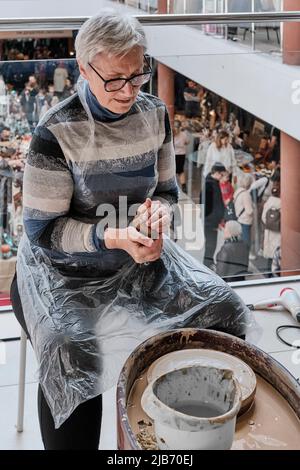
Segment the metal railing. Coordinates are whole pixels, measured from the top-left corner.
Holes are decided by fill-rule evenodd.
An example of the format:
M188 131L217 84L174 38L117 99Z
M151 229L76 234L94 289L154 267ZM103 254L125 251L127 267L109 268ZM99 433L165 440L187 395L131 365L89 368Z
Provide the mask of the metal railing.
M271 12L241 13L184 14L163 14L141 15L133 15L145 26L181 25L188 26L208 24L228 24L251 23L256 24L263 23L286 22L300 22L300 11L293 11L289 12ZM0 18L0 31L28 31L75 30L79 29L84 22L89 17L51 17L45 18L42 17L38 18Z

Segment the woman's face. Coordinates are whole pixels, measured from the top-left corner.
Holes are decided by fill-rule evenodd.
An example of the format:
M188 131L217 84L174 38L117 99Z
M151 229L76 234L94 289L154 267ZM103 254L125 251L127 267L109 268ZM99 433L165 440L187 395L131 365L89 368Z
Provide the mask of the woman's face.
M123 114L129 111L135 101L141 87L133 87L129 82L120 90L111 92L107 92L104 87L104 83L101 79L90 66L84 67L79 63L80 72L83 77L88 80L91 91L96 97L99 103L104 107L112 112L119 114ZM143 72L144 61L143 48L136 46L128 53L124 57L115 56L104 53L99 54L92 60L91 64L105 80L117 78L129 78L132 76Z
M229 141L228 137L225 137L221 139L221 142L222 146L226 147L227 146Z

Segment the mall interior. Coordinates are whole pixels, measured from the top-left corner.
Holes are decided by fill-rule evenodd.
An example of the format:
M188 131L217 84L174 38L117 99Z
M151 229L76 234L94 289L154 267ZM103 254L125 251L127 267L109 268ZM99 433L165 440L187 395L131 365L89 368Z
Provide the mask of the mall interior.
M172 263L162 269L180 273L180 281L189 285L189 291L197 290L195 278L189 283L187 271L180 267L179 254L211 289L196 299L199 303L212 302L211 311L226 308L229 292L236 296L248 312L244 335L228 345L231 329L221 328L216 343L211 339L201 348L226 352L246 361L257 376L255 403L238 419L232 449L285 450L300 449L300 130L300 0L110 0L64 1L9 0L1 2L0 35L0 450L38 450L46 448L41 432L36 396L46 386L44 357L49 355L68 376L66 346L46 349L46 343L38 347L38 328L31 324L29 333L17 319L12 293L18 283L22 310L36 310L37 325L48 322L38 317L43 299L43 313L56 325L53 301L62 312L68 299L70 310L80 310L78 296L64 299L61 284L66 275L62 268L49 293L43 282L38 242L27 259L22 281L14 275L25 259L26 245L24 239L30 238L28 217L45 222L47 212L43 212L48 196L57 207L52 211L63 217L64 188L60 185L55 196L46 194L52 178L51 163L45 163L47 184L40 179L37 147L44 134L40 130L49 117L56 140L59 133L53 112L76 100L83 71L78 68L75 42L82 24L104 7L116 9L120 14L136 17L144 29L147 43L144 59L142 94L157 96L166 106L173 159L162 169L162 173L173 174L179 197L172 211ZM137 367L140 343L173 328L188 327L213 328L214 323L179 321L172 323L165 310L159 328L152 327L127 349L127 355L118 355L123 343L113 331L112 313L117 313L117 301L123 308L129 295L121 282L119 287L103 276L101 296L119 290L110 304L97 300L107 316L105 326L112 341L106 344L122 363L111 362L119 380L102 389L102 419L99 449L163 449L145 429L153 424L140 408L138 425L128 410L128 383L133 383L133 372L126 369ZM26 191L23 180L26 165L31 166L35 188L26 200L32 203L40 197L40 206L30 210L23 201ZM72 168L75 187L72 202L81 190L81 157ZM97 310L95 291L81 289L88 302L88 315ZM70 230L48 236L70 246L74 237ZM130 306L147 310L142 300L133 299L136 294L133 280ZM146 261L142 292L152 285ZM58 391L51 405L63 420ZM74 397L82 387L70 378L67 383ZM142 125L138 123L133 136L141 149ZM159 292L151 293L153 311L159 312ZM124 184L127 174L121 164L115 180ZM164 270L158 270L154 276L162 292ZM110 173L100 184L104 193L113 177ZM178 309L188 318L183 299L178 297ZM170 298L177 289L175 276L168 288ZM54 148L64 149L50 139L46 156ZM161 344L161 355L181 347L181 342L169 350ZM69 289L80 290L80 283L70 279ZM129 143L132 135L116 137ZM124 364L128 354L135 348L135 354ZM119 330L126 331L121 315ZM87 139L82 154L90 150ZM145 175L135 177L137 186ZM52 276L49 265L44 278ZM61 166L57 174L58 181L64 170ZM49 260L48 244L43 256ZM59 334L69 337L59 325ZM91 193L81 191L88 201ZM286 292L294 296L284 301Z

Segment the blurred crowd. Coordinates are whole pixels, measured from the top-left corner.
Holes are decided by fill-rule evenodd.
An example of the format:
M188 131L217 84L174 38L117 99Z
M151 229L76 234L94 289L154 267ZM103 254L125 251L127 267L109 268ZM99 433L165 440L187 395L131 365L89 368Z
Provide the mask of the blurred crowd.
M187 193L186 172L186 157L191 158L200 171L198 186L200 202L205 204L205 229L206 243L204 263L224 277L240 276L249 273L249 262L262 255L267 260L266 268L270 270L276 253L277 265L280 258L280 229L270 230L268 209L272 209L277 219L280 206L280 131L258 120L235 105L218 96L191 80L184 79L184 85L176 84L177 110L174 121L173 132L176 157L176 171L182 191ZM38 122L52 106L75 93L78 72L75 59L49 60L49 50L45 46L36 50L33 55L40 60L27 61L27 56L21 52L10 51L10 58L14 55L15 61L0 64L0 221L1 239L20 236L22 194L22 179L27 150L34 130ZM229 261L225 261L224 251L229 253ZM233 248L234 258L230 247L232 243L239 243ZM275 184L279 187L274 191Z
M279 130L261 121L191 80L187 80L182 90L182 105L175 116L173 132L176 157L176 173L183 193L187 193L186 172L186 156L200 169L198 184L200 189L199 202L205 205L204 217L205 241L205 250L204 263L228 280L239 280L251 272L250 262L262 257L265 261L262 266L266 272L277 272L280 268L280 135Z
M38 122L51 107L75 93L77 76L75 60L18 62L2 63L0 67L0 247L0 257L7 259L16 254L18 242L23 231L22 216L22 186L26 155L34 130ZM37 55L42 54L47 56L47 51L44 47L43 51L36 51Z

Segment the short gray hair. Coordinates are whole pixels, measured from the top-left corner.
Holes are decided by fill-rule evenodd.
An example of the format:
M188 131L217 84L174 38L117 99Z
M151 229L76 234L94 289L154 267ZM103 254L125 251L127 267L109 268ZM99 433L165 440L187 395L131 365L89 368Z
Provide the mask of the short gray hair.
M87 20L80 29L76 38L75 43L76 57L85 68L93 59L96 55L102 52L106 52L115 55L120 56L124 55L136 46L140 46L145 50L147 45L145 33L141 25L136 18L113 9L103 9L96 15Z
M237 180L237 185L238 187L246 189L246 190L249 189L254 180L253 176L251 174L247 173L241 173L243 174L239 174Z
M240 223L236 221L232 220L226 222L225 227L228 232L230 235L230 237L240 237L242 233L242 227Z

